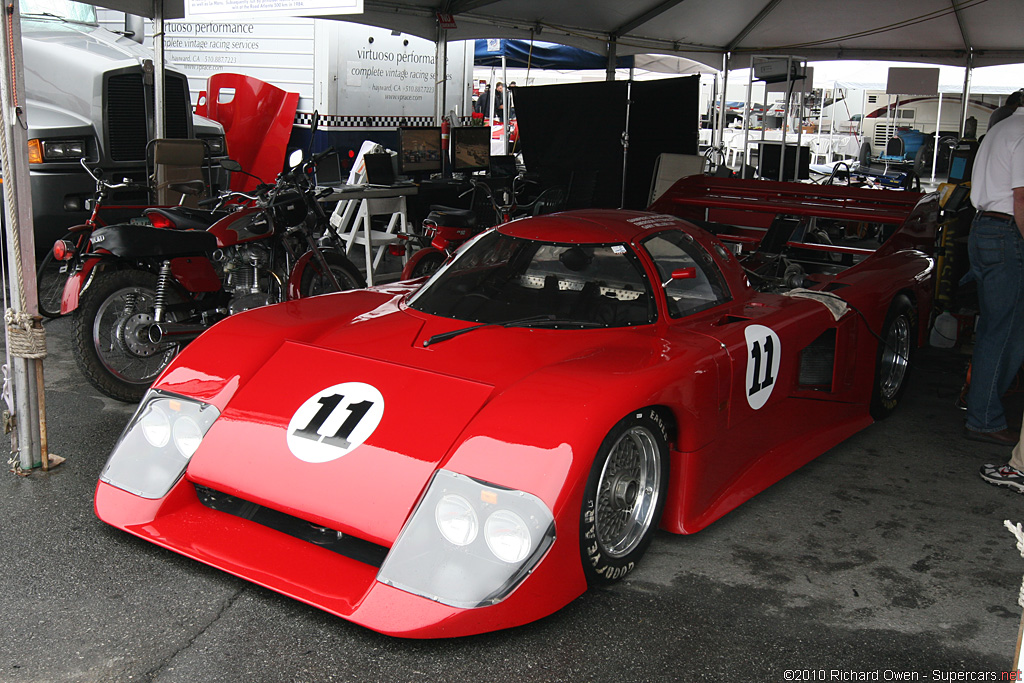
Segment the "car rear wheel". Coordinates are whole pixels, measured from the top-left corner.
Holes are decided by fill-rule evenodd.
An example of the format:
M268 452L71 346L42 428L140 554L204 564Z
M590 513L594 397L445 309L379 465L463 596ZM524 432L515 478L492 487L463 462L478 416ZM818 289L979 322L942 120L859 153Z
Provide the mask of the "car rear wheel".
M914 307L905 295L899 295L892 301L880 334L870 412L876 420L885 418L895 410L906 389L910 369L911 357L916 344L917 326L917 316Z
M580 519L580 545L583 569L590 585L604 585L620 579L632 570L650 543L664 508L669 468L669 449L664 423L654 408L645 408L629 415L618 422L604 439L592 466L585 490Z

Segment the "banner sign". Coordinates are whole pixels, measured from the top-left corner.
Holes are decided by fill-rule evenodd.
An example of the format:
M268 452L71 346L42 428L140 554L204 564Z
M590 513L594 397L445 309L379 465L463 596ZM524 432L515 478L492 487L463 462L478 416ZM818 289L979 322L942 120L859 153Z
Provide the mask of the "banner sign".
M217 18L247 16L326 16L348 14L359 14L363 12L363 0L186 0L186 18Z

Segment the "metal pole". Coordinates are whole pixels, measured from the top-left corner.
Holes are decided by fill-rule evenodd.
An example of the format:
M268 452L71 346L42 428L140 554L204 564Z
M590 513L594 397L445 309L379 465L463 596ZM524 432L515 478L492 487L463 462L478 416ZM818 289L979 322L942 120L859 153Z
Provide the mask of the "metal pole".
M632 78L627 83L627 92L625 118L625 127L622 136L623 155L622 178L622 182L620 208L625 208L628 154L629 142L629 131L630 119Z
M938 97L937 114L936 129L934 137L932 168L931 179L934 183L936 176L936 170L940 137L942 102L942 93L940 91Z
M961 101L961 110L960 119L959 136L963 138L966 126L966 121L968 117L969 97L973 66L973 50L968 55L965 67L965 74L964 83Z
M746 156L749 137L749 123L748 119L750 115L751 106L754 65L755 58L751 57L749 66L747 91L743 113L743 145L741 149L740 176L743 180L747 178L747 169ZM764 115L762 118L762 140L764 136Z
M0 104L3 123L0 139L2 166L8 283L12 299L11 306L16 313L37 314L38 304L34 273L35 251L27 141L27 115L24 98L24 68L18 3L13 0L5 0L1 42L4 56L0 61ZM44 389L37 382L32 360L10 356L10 344L7 340L8 366L13 383L13 404L19 465L22 470L28 471L41 464L38 393Z
M723 81L720 100L720 105L718 114L719 116L717 128L717 141L712 140L714 145L723 145L724 141L724 131L726 120L726 107L727 89L729 69L729 53L723 54Z
M606 70L606 81L615 81L615 74L617 54L617 42L614 36L610 38L608 44Z
M507 155L509 151L508 142L508 134L510 122L507 93L508 88L507 71L507 59L503 50L502 59L502 81L503 85L502 94L502 110L503 114L502 127L502 146L503 154Z
M155 56L154 65L154 139L163 139L166 135L165 110L165 84L164 23L163 0L154 0L154 26L153 47Z
M447 30L438 26L435 59L434 122L439 127L445 114L446 102L447 70Z

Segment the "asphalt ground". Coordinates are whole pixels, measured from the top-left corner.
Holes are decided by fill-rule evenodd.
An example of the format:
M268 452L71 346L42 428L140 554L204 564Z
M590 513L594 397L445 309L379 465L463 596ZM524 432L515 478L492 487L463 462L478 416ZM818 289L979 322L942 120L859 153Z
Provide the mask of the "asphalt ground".
M997 680L1012 664L1021 610L1016 604L1024 562L1002 520L1024 521L1024 496L982 483L976 472L982 463L1006 460L1010 450L962 439L962 414L954 406L967 358L954 352L929 350L919 355L904 403L892 418L869 427L694 536L659 533L638 569L612 588L590 591L553 616L516 629L455 640L409 641L383 636L127 535L100 522L92 512L92 496L97 476L134 407L101 397L80 375L69 349L70 320L47 322L49 356L45 362L50 450L68 460L50 473L0 474L0 618L4 644L0 658L0 681L310 682L315 681L643 681ZM1021 415L1021 399L1013 397L1013 416Z

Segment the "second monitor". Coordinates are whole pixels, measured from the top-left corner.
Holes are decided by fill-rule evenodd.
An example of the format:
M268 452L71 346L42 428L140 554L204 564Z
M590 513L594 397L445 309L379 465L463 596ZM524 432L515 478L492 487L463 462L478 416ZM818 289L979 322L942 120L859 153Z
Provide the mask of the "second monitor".
M441 127L427 127L425 128L400 128L399 172L404 175L420 175L443 172L441 143Z
M489 126L472 126L470 127L457 127L452 129L452 167L454 172L467 173L488 170L489 166L491 135L491 130Z

